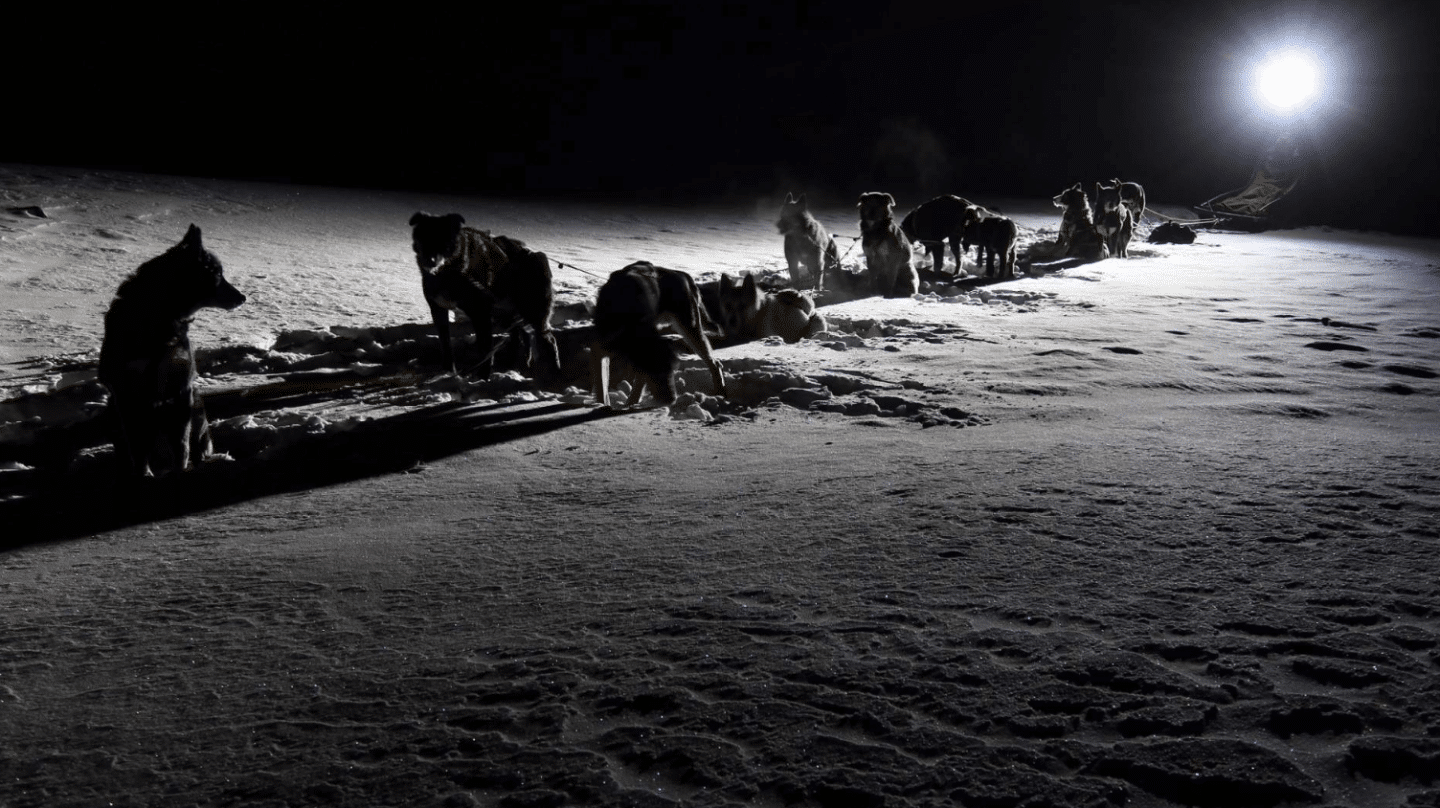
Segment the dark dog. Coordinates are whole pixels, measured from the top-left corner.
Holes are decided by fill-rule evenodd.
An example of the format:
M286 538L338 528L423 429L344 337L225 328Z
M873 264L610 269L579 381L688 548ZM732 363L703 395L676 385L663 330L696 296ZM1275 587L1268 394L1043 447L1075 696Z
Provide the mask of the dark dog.
M413 247L422 276L422 289L440 339L444 367L454 374L456 368L449 332L451 310L470 318L483 359L478 368L481 376L488 377L493 367L493 329L499 321L505 331L519 334L527 323L535 333L532 354L544 343L547 363L557 373L560 366L559 351L551 326L554 298L549 258L542 252L529 250L521 241L464 226L464 218L454 213L438 216L417 212L410 219L413 235Z
M907 297L919 291L919 276L913 265L913 253L910 241L893 218L894 198L888 193L871 192L860 195L858 205L863 249L874 293L889 297Z
M1090 203L1080 183L1074 185L1052 199L1053 204L1063 209L1062 219L1056 243L1065 256L1095 260L1104 256L1105 245L1096 232L1094 218Z
M1146 207L1146 198L1144 189L1139 183L1131 182L1123 182L1118 179L1112 179L1110 184L1119 188L1120 197L1124 205L1130 209L1132 221L1136 227L1141 224Z
M204 403L195 386L196 366L188 332L193 318L201 308L212 307L233 310L247 298L224 279L221 262L202 246L200 229L192 224L179 244L140 266L119 288L105 318L105 334L100 353L98 379L110 392L108 407L117 455L139 477L163 476L171 472L191 470L196 459L206 460L214 453Z
M1130 206L1122 200L1119 186L1106 186L1096 183L1097 214L1095 225L1096 233L1101 237L1111 257L1128 257L1128 244L1133 234L1134 223Z
M1195 231L1187 226L1172 222L1163 222L1152 230L1147 240L1151 243L1186 244L1194 243L1196 236Z
M976 206L964 199L953 195L942 195L923 203L910 212L901 222L901 230L912 243L923 245L932 258L934 272L941 272L944 265L945 243L947 239L955 262L955 274L959 273L962 264L961 257L967 249L962 245L966 211Z
M784 250L788 265L792 284L799 288L812 288L823 291L825 273L839 265L838 250L834 239L808 211L806 197L803 193L798 199L787 193L776 227L784 236Z
M1017 251L1018 227L1012 219L996 214L985 215L977 206L967 212L962 244L967 251L970 244L975 245L977 265L985 266L985 276L990 278L995 272L995 260L998 256L1001 262L999 277L1013 277Z
M671 341L659 333L662 326L672 326L688 346L709 367L716 395L724 395L724 379L721 367L713 357L706 333L714 333L714 325L706 314L696 283L689 274L640 261L614 272L598 292L594 315L596 338L591 354L592 386L596 401L610 407L609 372L612 358L618 358L627 368L623 375L631 381L632 389L628 407L637 404L647 383L653 388L656 399L667 405L673 403L676 397L673 376L676 364L676 353Z

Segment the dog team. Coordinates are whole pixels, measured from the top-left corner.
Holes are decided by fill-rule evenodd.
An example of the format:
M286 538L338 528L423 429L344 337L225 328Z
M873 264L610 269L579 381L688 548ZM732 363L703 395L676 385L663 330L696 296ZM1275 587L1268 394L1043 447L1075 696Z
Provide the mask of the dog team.
M676 348L663 330L672 330L708 368L715 393L723 395L726 382L709 340L720 335L737 343L776 335L792 343L825 330L825 323L805 289L823 292L827 282L858 286L861 293L904 298L920 291L914 255L917 245L929 251L936 271L942 270L947 240L958 274L962 256L973 245L989 276L1013 277L1018 229L1013 220L951 194L922 203L897 224L890 193L862 193L857 204L865 269L855 277L841 269L835 240L808 210L805 196L786 195L778 222L793 288L763 293L750 273L740 280L723 273L715 291L715 322L690 274L640 260L610 274L595 298L590 377L595 400L609 407L612 364L632 387L627 407L638 404L647 386L664 405L675 401ZM178 245L143 264L121 284L106 316L97 378L109 391L107 414L117 456L129 474L144 478L188 470L214 453L203 401L195 384L196 365L188 328L200 308L236 309L247 299L225 279L220 260L203 246L200 228L192 224ZM493 369L495 326L523 339L529 325L531 362L537 353L551 370L560 370L560 353L551 325L554 297L550 259L519 240L469 227L459 214L432 215L417 211L409 221L422 289L439 337L442 367L457 372L449 325L452 312L465 315L474 325L482 377ZM1069 257L1126 257L1129 240L1145 208L1144 190L1138 183L1097 183L1094 208L1078 182L1052 200L1064 210L1057 245Z

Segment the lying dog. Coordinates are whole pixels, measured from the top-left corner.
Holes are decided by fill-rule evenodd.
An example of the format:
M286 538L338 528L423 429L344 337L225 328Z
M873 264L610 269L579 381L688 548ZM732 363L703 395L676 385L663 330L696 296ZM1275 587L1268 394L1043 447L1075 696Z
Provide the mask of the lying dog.
M910 212L901 222L901 230L912 243L923 245L932 258L934 272L941 272L944 265L945 243L947 239L955 262L955 274L959 274L962 263L961 257L966 251L963 240L966 212L975 205L964 199L953 195L941 195L923 203Z
M995 258L999 256L1001 263L999 277L1013 277L1017 251L1018 227L1012 219L996 214L987 215L979 207L973 207L967 212L962 241L964 251L972 244L976 247L977 266L984 265L986 278L995 273Z
M762 293L756 283L754 275L747 273L742 280L722 273L718 287L718 302L722 327L727 341L746 342L778 335L788 343L795 343L802 339L825 331L827 326L823 316L815 311L815 304L809 296L792 289L785 289L775 293Z
M1105 245L1096 232L1094 219L1089 201L1080 183L1077 183L1052 199L1053 204L1063 209L1062 219L1056 243L1065 256L1094 260L1104 257Z
M889 193L870 192L860 195L858 205L863 249L874 293L888 297L905 297L915 294L919 288L919 276L913 265L913 253L910 241L893 218L894 200Z
M806 197L803 193L798 199L787 193L777 224L778 231L784 235L784 250L792 283L798 288L813 288L818 291L823 290L824 274L839 264L838 249L833 238L818 221L808 211Z
M552 273L547 255L527 249L521 241L465 227L463 217L454 213L437 216L418 211L411 218L413 245L422 278L422 289L441 341L443 367L455 374L456 368L449 331L451 310L470 318L483 359L479 366L480 376L488 377L493 367L493 332L496 321L503 323L504 330L519 334L522 324L528 324L536 335L530 351L533 355L541 342L547 344L546 361L557 373L560 367L559 350L550 324L554 303Z
M179 244L141 265L119 288L105 318L105 332L100 354L98 379L109 391L108 409L117 454L136 476L153 477L192 469L195 459L206 460L214 453L204 402L195 386L196 366L188 332L193 318L201 308L210 307L232 310L244 303L247 298L226 281L220 261L202 246L201 232L193 223Z
M640 261L613 272L598 292L594 315L596 338L591 355L592 385L596 400L609 408L609 372L612 358L618 358L626 367L625 376L631 381L632 389L627 407L638 403L646 384L652 386L656 400L668 405L674 402L676 395L673 378L677 358L672 342L660 333L661 326L672 326L688 346L709 367L716 395L724 395L724 379L721 367L712 354L706 332L714 333L714 325L706 314L695 282L689 274Z

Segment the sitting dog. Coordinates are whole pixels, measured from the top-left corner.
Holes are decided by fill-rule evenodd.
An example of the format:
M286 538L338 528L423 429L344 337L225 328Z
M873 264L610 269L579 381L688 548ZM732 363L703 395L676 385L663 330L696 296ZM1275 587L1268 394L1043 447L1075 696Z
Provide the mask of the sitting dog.
M1119 186L1107 186L1097 183L1096 187L1097 211L1095 229L1112 257L1128 257L1128 244L1133 234L1134 224L1131 207L1122 201Z
M201 308L210 307L233 310L247 299L224 278L221 261L202 246L201 230L192 224L179 244L141 265L119 288L105 318L105 332L100 354L98 379L109 391L108 411L118 457L138 477L154 477L192 469L195 459L204 461L214 453L204 402L195 386L196 366L188 332L193 318Z
M753 274L747 273L742 280L722 273L718 287L718 302L722 329L728 341L747 342L771 336L779 336L789 343L795 343L802 339L825 331L827 326L823 316L816 312L813 299L797 290L785 289L775 293L762 293L758 287Z
M964 199L953 195L941 195L923 203L910 212L901 222L901 230L912 243L923 245L932 258L934 272L941 272L944 265L945 243L947 239L955 262L955 274L959 274L962 262L961 257L967 249L963 245L963 234L966 212L976 206Z
M871 280L873 293L889 297L907 297L919 291L919 275L913 265L913 253L910 241L893 218L894 198L888 193L870 192L860 195L857 207L860 211L860 225L862 236L862 246Z
M995 273L995 258L999 256L1001 263L999 277L1013 277L1017 251L1018 227L1012 219L996 214L987 215L977 206L967 211L962 241L962 250L967 250L971 244L975 245L977 265L984 265L986 278Z
M792 283L798 288L813 288L818 291L823 290L825 273L839 265L838 250L833 238L818 221L808 211L806 197L803 193L798 199L787 193L777 224L778 231L784 235L784 249Z
M554 372L560 369L559 351L551 326L554 298L551 267L546 254L528 249L521 241L464 226L464 217L454 213L438 216L418 211L411 218L413 245L422 278L422 290L440 338L443 366L451 373L457 372L449 332L451 310L470 318L483 359L479 366L480 376L488 377L493 367L493 328L498 318L506 331L520 333L522 324L528 324L535 332L532 355L542 341L549 347L545 357Z
M695 282L689 274L640 261L613 272L598 292L594 315L596 339L591 356L592 386L596 400L609 408L609 372L612 358L618 358L625 365L632 389L628 407L637 404L647 383L652 387L656 399L667 405L674 402L676 395L673 378L677 358L672 342L660 333L661 326L672 326L688 346L709 367L716 395L724 395L724 379L721 367L712 354L707 334L714 332L714 325L706 314Z
M1105 245L1096 232L1094 219L1090 203L1080 183L1077 183L1052 199L1053 204L1063 209L1062 219L1056 243L1065 256L1094 260L1103 257Z

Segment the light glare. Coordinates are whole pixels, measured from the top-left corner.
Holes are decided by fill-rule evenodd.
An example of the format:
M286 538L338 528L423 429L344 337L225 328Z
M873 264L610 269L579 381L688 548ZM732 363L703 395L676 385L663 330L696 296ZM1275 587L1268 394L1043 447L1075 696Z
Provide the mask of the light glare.
M1309 101L1315 96L1318 85L1316 64L1304 55L1291 52L1274 57L1261 66L1258 72L1258 89L1265 102L1278 111L1290 111Z

